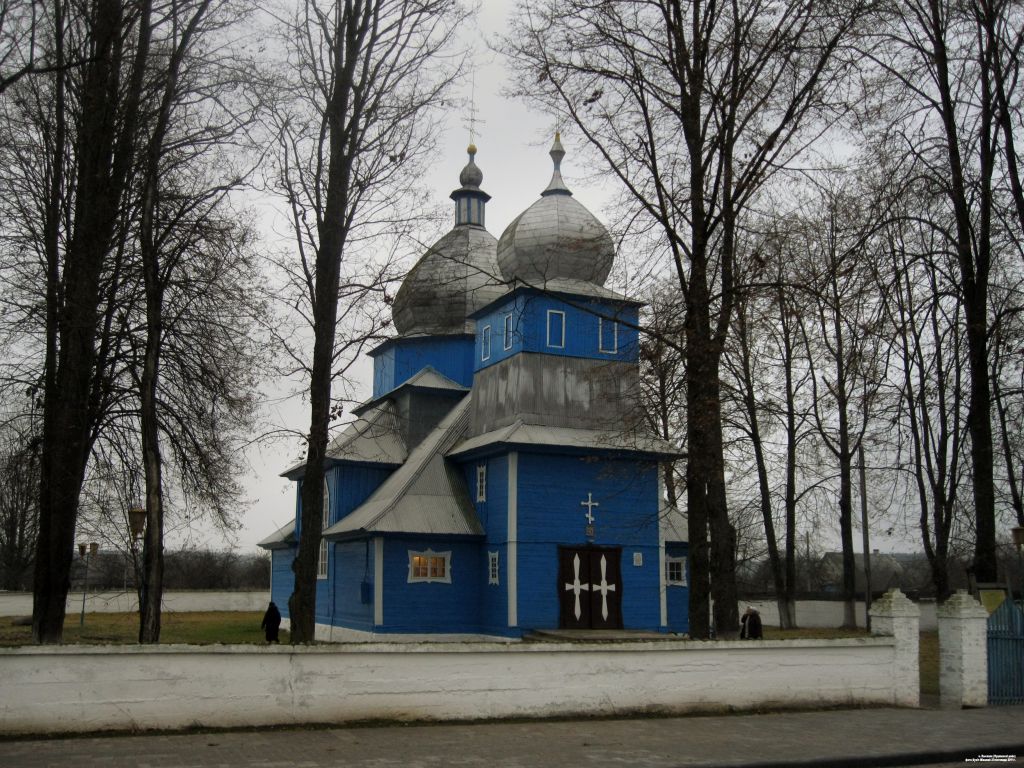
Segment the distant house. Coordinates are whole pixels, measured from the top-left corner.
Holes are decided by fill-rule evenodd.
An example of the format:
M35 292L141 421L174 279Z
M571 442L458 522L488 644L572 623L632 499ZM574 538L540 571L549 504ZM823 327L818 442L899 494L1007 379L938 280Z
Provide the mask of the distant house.
M639 385L638 324L640 302L603 287L616 254L608 230L567 190L558 168L564 151L557 137L550 153L556 167L546 190L495 239L484 227L486 195L472 145L454 199L456 225L409 271L392 305L396 336L373 349L373 394L328 449L316 605L316 637L337 640L403 635L479 634L516 637L535 629L633 629L684 632L688 629L688 547L685 521L677 511L663 509L660 463L678 450L635 424ZM286 617L297 543L304 463L283 473L296 483L295 519L259 544L272 553L272 596Z

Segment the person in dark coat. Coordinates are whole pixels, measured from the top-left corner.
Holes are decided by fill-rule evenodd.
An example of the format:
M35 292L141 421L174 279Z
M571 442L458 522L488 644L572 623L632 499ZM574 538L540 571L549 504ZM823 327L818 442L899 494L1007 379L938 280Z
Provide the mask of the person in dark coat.
M740 638L753 640L756 639L763 639L763 633L762 622L758 611L748 606L744 614L741 618L741 627Z
M275 603L271 601L266 612L265 612L261 626L265 631L266 639L268 643L275 643L279 641L278 632L282 620L281 615Z

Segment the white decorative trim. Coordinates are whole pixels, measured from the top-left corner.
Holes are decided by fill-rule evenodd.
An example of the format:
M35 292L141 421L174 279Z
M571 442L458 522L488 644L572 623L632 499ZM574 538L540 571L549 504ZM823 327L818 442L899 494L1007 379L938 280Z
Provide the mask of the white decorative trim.
M564 349L566 340L566 320L564 311L556 310L547 310L546 336L547 340L547 348ZM556 344L552 343L551 328L551 321L552 315L559 315L561 318L561 338L560 343Z
M509 313L504 316L503 341L503 347L506 351L511 349L513 345L513 315Z
M517 491L518 453L514 451L508 454L508 498L507 521L508 525L507 564L508 599L507 620L509 628L518 626L517 596Z
M328 578L328 571L329 551L327 540L322 538L319 545L317 564L317 580L325 580ZM330 501L331 497L329 484L326 472L323 479L323 492L322 509L321 530L324 531L330 526Z
M451 567L452 555L451 551L437 552L429 548L422 551L408 550L408 568L407 583L439 583L452 584ZM427 575L414 575L414 562L416 558L426 559ZM443 574L438 576L432 572L439 563L443 563Z
M481 331L481 361L489 360L491 356L491 325L485 325Z
M677 557L665 555L664 560L665 561L663 577L666 585L670 587L684 587L688 586L688 582L686 570L687 562L687 557L683 556ZM673 580L668 577L669 566L675 564L681 564L681 576L679 580Z
M499 551L488 551L488 585L500 585Z
M599 317L599 327L598 352L608 354L616 354L618 351L618 322L604 317ZM612 327L612 343L611 348L606 348L604 344L604 328L606 323L611 323Z
M384 578L384 544L383 537L378 536L374 538L374 624L378 626L384 624L383 600Z
M483 462L476 465L476 502L486 502L487 463Z

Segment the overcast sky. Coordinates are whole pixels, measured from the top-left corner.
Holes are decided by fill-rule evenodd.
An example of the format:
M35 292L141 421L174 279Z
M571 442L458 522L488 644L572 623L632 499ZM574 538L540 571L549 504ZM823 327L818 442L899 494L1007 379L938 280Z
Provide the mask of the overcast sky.
M548 153L555 126L551 116L529 110L524 103L501 96L508 77L500 57L487 49L506 28L506 19L514 4L511 0L484 0L476 29L465 29L465 39L478 41L474 58L475 80L477 164L485 175L482 188L493 197L487 206L487 228L496 238L515 217L535 201L550 179L552 166ZM234 547L242 551L257 551L255 544L294 517L295 484L277 476L296 461L296 442L291 441L271 446L253 446L248 455L254 471L242 480L249 493L238 512L242 527L233 538L226 539L207 530L195 530L189 535L169 533L168 546L173 549L184 546L219 548ZM466 148L469 143L468 114L450 114L437 162L425 181L439 201L446 201L450 192L458 187L458 174L467 162ZM563 177L575 196L599 217L608 193L592 183L579 182L586 174L570 133L562 137L568 154L562 164ZM267 403L268 428L281 427L303 430L308 426L308 407L297 398L288 401ZM362 387L356 393L357 400L369 397L372 384L372 365L368 359L356 374ZM286 218L271 228L279 232L287 232ZM467 78L462 93L469 99L471 80ZM451 202L452 220L454 224L454 206Z

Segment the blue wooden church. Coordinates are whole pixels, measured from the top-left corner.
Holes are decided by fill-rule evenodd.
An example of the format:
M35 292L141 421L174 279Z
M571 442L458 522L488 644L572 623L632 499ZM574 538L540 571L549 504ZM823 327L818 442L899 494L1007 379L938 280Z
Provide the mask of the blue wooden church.
M316 616L318 639L339 641L394 637L520 636L541 629L631 629L667 632L687 632L688 575L686 523L681 513L664 505L659 462L678 451L646 430L639 412L638 319L640 303L603 287L614 262L614 245L606 228L572 196L559 171L564 151L557 135L550 153L555 171L541 197L514 220L497 241L485 228L486 194L472 144L455 192L455 226L411 268L395 298L392 315L398 335L373 349L373 396L355 410L356 417L329 446ZM259 544L272 552L272 599L286 613L298 532L293 521ZM283 473L295 482L298 508L304 464Z

